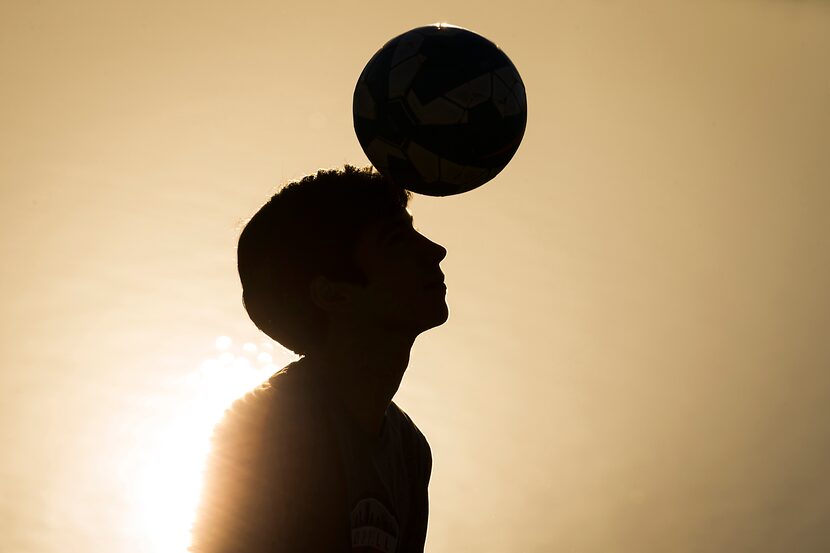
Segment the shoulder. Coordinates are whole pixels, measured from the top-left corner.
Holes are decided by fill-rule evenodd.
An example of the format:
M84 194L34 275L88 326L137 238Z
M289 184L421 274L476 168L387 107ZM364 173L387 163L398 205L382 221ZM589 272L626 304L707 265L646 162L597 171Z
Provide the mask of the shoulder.
M272 376L266 381L233 402L225 413L220 425L228 424L233 425L255 425L273 421L273 417L289 415L295 412L299 415L304 411L312 411L316 402L315 392L304 375L302 368L297 368L295 363L284 368Z
M304 379L300 370L293 370L290 365L271 377L271 378L232 403L214 429L213 440L214 447L233 447L237 453L263 453L274 447L295 448L304 443L309 445L325 433L325 420L320 399Z
M395 403L391 402L387 411L388 421L401 436L402 445L408 456L416 456L425 467L431 467L432 460L431 449L427 439L410 416Z
M270 416L274 406L273 401L276 394L269 382L265 382L234 401L224 413L215 430L220 433L225 432L231 429L236 430L245 426L262 426Z
M426 440L423 434L410 416L394 402L391 402L387 411L387 415L392 423L404 431L420 439Z

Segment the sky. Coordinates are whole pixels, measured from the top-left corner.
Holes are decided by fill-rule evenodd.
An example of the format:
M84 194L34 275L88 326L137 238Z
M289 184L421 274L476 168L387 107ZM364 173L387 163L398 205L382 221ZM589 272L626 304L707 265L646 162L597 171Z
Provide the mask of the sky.
M352 129L351 95L363 65L387 40L413 27L441 21L472 29L498 44L516 64L527 89L529 112L525 139L509 166L491 182L469 193L445 198L416 197L411 207L419 230L445 247L450 321L419 338L396 402L410 414L432 444L434 461L427 552L820 552L830 550L830 417L830 219L830 3L809 0L631 1L468 2L196 2L50 1L0 2L0 310L0 550L18 553L71 551L182 552L211 426L230 401L294 357L256 331L243 310L233 251L242 224L280 185L321 168L368 164Z

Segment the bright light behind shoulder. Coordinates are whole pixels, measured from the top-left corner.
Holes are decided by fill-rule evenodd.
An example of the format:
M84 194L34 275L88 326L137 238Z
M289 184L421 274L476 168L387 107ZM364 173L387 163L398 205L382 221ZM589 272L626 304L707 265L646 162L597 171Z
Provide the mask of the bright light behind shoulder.
M280 349L276 352L271 343L255 344L251 342L236 344L227 335L216 338L216 352L214 356L204 360L198 369L187 375L183 384L184 392L180 409L164 428L154 429L152 444L141 444L148 448L143 458L139 476L131 485L130 498L137 515L136 522L141 535L149 537L153 553L184 553L190 542L190 533L201 490L204 465L209 450L211 431L233 401L261 383L280 368L295 359L290 352Z

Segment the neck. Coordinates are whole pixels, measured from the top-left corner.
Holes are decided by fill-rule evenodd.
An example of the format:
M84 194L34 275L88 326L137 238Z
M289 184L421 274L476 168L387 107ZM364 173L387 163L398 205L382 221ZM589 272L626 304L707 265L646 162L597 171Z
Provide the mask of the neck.
M415 338L396 335L370 336L362 332L359 336L331 335L324 348L309 357L325 368L326 378L331 384L331 388L365 431L372 435L378 435L381 430L385 412L398 389L409 362L411 348Z

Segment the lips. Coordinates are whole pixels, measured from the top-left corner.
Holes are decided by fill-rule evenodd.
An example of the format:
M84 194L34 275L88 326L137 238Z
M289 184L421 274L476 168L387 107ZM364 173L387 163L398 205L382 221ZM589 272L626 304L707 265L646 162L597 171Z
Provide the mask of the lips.
M425 288L429 290L446 290L446 286L443 279L435 281L434 281L426 285Z
M425 289L432 290L446 290L445 280L445 276L442 271L438 270L429 277L426 278L427 282L424 287Z

